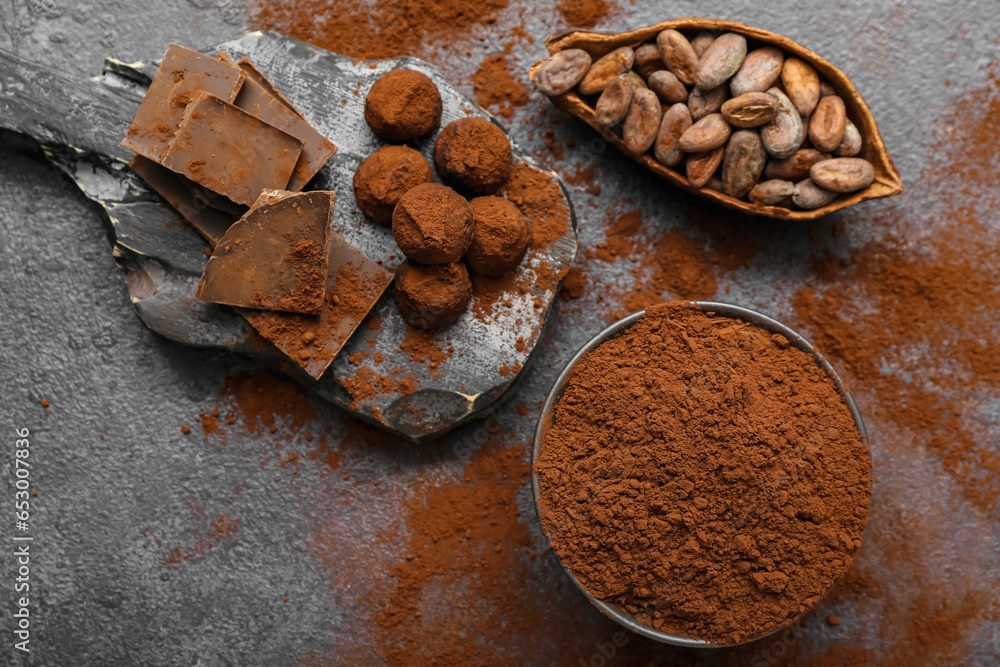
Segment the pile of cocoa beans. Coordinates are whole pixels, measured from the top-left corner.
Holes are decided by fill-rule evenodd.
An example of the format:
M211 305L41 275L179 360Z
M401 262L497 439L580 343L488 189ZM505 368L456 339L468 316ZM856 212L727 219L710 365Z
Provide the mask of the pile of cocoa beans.
M719 35L704 30L690 37L671 28L659 33L654 43L616 49L594 61L586 51L577 48L559 51L541 63L534 73L533 84L550 98L575 91L593 106L596 124L606 132L617 132L628 151L636 156L651 152L656 161L685 175L693 187L713 189L728 196L760 204L810 210L826 206L842 195L869 187L875 176L872 164L857 155L862 151L862 135L848 117L844 101L809 63L768 44L749 49L746 37L730 31Z

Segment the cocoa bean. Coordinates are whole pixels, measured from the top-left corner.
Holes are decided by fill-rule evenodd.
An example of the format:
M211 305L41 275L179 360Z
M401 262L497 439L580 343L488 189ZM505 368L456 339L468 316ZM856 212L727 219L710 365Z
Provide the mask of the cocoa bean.
M795 192L795 184L791 181L776 179L760 182L750 191L749 196L750 201L766 205L776 205L788 198Z
M653 145L659 130L661 115L661 105L655 93L648 89L639 89L634 91L631 103L625 118L623 128L623 137L626 149L633 154L643 154Z
M795 184L795 189L792 195L792 202L801 209L812 210L828 205L838 198L839 193L824 189L816 185L811 179L808 178Z
M822 153L814 149L800 149L791 156L782 160L772 160L767 163L764 172L765 179L777 179L797 182L807 177L812 166L821 160L830 159L830 154Z
M695 72L695 82L700 89L708 91L719 87L735 74L740 68L743 63L747 53L747 43L745 37L736 33L724 33L714 40L705 52L698 63Z
M846 126L846 108L842 98L836 95L821 98L810 120L809 127L809 139L818 150L828 152L836 150L842 142Z
M730 83L730 90L733 97L738 97L747 93L756 92L766 92L780 77L784 60L783 54L778 48L771 46L756 49L748 54L744 60L743 64L734 76Z
M622 47L610 52L593 63L579 84L579 92L583 95L593 95L602 91L616 76L632 67L634 60L634 51L629 47Z
M724 147L720 146L704 153L695 153L688 155L686 165L686 174L689 181L694 187L703 187L715 173L722 161L724 152Z
M654 154L657 161L666 166L671 167L678 165L684 157L684 153L676 147L677 140L693 123L690 111L684 103L676 103L664 113L654 145Z
M849 193L868 187L874 181L875 175L873 166L868 161L861 158L845 157L825 160L815 163L810 170L810 179L817 185L827 190L839 193Z
M662 102L672 104L685 101L688 97L688 91L681 81L671 72L667 70L661 70L652 73L648 80L648 85L650 89L654 91Z
M765 148L770 155L777 159L783 159L791 156L801 145L805 137L805 132L800 115L792 104L791 100L778 88L773 87L766 91L778 101L778 111L774 119L761 127L761 137Z
M820 85L820 96L821 98L826 96L838 94L835 88L829 83L821 80Z
M642 88L647 88L649 87L645 79L642 78L638 73L633 70L629 70L627 74L634 85L635 89Z
M756 131L743 129L733 133L726 146L722 166L722 173L723 193L735 198L741 198L748 194L759 180L765 164L767 154L763 147L760 137Z
M850 157L858 155L861 151L863 141L860 133L858 129L850 119L847 119L843 138L839 147L834 151L834 155L840 157Z
M714 41L716 37L711 31L703 30L696 35L691 41L691 45L699 59L702 58L705 52Z
M682 134L676 145L680 150L690 153L705 152L724 145L730 136L731 129L720 113L711 114L696 122Z
M561 95L569 91L581 81L587 73L591 66L592 60L589 54L581 49L568 49L557 53L544 60L536 70L533 82L536 88L544 94L551 97Z
M628 72L617 76L602 92L595 106L595 120L598 125L606 129L621 123L625 117L632 99L635 86Z
M692 118L696 121L698 121L710 114L720 111L721 107L727 98L727 92L724 86L720 86L715 89L710 91L703 91L697 88L694 89L689 96L687 102L692 114Z
M659 33L656 42L662 60L666 67L682 82L689 85L694 83L695 71L698 65L699 58L687 38L676 30L668 29Z
M765 92L750 92L726 101L721 108L722 115L729 124L741 128L756 127L771 121L776 116L778 108L776 99Z
M808 116L813 112L820 98L820 83L818 75L814 69L804 61L798 58L791 57L786 59L781 74L781 80L789 98L802 118Z
M652 74L657 71L664 71L666 68L660 56L658 48L655 44L645 44L634 49L634 61L633 68L642 78L649 79Z

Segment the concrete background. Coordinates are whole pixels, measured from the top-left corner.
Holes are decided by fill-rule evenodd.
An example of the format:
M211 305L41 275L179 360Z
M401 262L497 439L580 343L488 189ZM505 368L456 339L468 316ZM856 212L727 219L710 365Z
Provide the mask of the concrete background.
M329 433L331 449L342 449L337 473L307 460L296 475L277 465L268 429L233 426L225 440L204 439L196 423L199 411L230 407L222 389L227 378L252 370L240 358L176 346L147 331L135 317L96 211L65 178L43 162L5 149L0 152L0 457L4 512L13 497L13 429L30 428L32 459L32 652L28 658L11 650L13 547L9 514L0 518L1 665L276 665L384 662L384 657L365 649L380 630L366 614L363 598L390 585L385 572L406 553L392 543L351 551L398 525L403 500L430 487L415 480L460 478L469 458L455 453L477 426L420 449L360 429L319 400L310 401L316 417L303 424L278 420L286 451L308 451L305 432ZM790 36L844 69L867 99L909 191L899 198L868 203L818 223L816 235L766 220L748 224L767 247L752 265L720 274L717 298L762 311L796 327L790 297L809 279L806 265L830 250L844 257L870 241L896 236L920 253L926 241L950 231L951 221L934 207L941 195L926 171L965 91L988 89L990 68L1000 56L1000 9L993 0L963 3L827 1L757 3L716 1L623 4L598 27L615 31L691 14L737 20ZM929 630L921 639L925 664L997 664L1000 658L996 587L1000 566L1000 524L964 502L919 434L875 416L877 403L894 397L873 395L847 377L871 431L877 481L869 536L906 533L923 513L947 528L931 539L915 533L913 547L923 554L914 566L955 594L987 599L957 635ZM96 75L108 54L126 61L158 58L171 39L197 48L239 35L252 20L252 9L228 0L47 2L16 5L11 15L33 17L20 23L5 19L0 47L62 66L79 77ZM601 195L573 188L584 249L604 240L603 214L623 205L642 210L646 228L705 234L685 212L698 201L670 190L620 156L586 149L592 136L582 124L562 123L556 136L578 139L557 170L597 169ZM585 664L615 628L566 591L552 593L559 575L534 524L526 482L517 499L535 542L533 604L545 609L553 624L574 622L570 645L557 645L544 627L524 653L524 638L496 642L495 663ZM584 300L557 303L552 328L522 387L497 417L508 445L526 457L539 405L561 366L622 305L604 301L594 276ZM849 597L823 605L788 654L803 662L850 663L838 647L861 647L872 660L889 660L912 635L883 621L877 606L856 606ZM879 547L865 543L858 565L880 577L885 605L913 601L915 583ZM729 664L780 664L772 639L746 653L662 654L635 637L629 645L648 660ZM541 3L523 24L536 41L513 47L519 77L544 54L543 39L562 20L551 3ZM1000 387L962 397L988 451L998 451ZM340 557L365 554L345 583L315 557L318 514L335 523ZM508 125L521 145L544 153L545 101L533 96ZM497 46L472 40L443 47L440 65L471 93L469 76L480 60L454 57L468 46L484 56ZM971 182L966 195L985 229L1000 235L995 192ZM600 282L628 285L628 266L600 264ZM238 518L237 538L212 530L217 515ZM524 4L512 2L492 31L517 23ZM198 556L175 567L168 560L174 547ZM834 611L845 621L834 629L820 621ZM635 657L618 655L609 664L634 664ZM997 268L969 266L970 275ZM185 438L182 423L196 430Z

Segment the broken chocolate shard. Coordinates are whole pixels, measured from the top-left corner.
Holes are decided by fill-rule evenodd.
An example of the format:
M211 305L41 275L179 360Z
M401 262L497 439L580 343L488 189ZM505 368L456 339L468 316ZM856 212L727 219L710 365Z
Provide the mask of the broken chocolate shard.
M335 192L317 192L291 193L275 201L269 201L253 208L242 218L232 225L217 245L205 268L197 293L199 299L232 306L317 315L324 308L330 253L331 226L335 202Z
M187 106L198 91L209 93L227 102L232 102L236 97L247 75L244 70L219 61L196 51L171 43L168 47L128 131L120 145L156 162L162 162L170 143L178 129Z
M232 104L210 94L197 93L186 108L178 130L170 144L162 165L240 204L251 206L264 188L284 189L288 184L302 149L302 143L287 133L262 121Z
M213 249L222 238L228 229L240 217L232 215L207 205L200 199L192 194L192 189L199 186L184 177L142 156L136 156L128 165L188 222L202 235Z
M301 113L272 83L254 64L251 60L244 56L239 59L237 66L245 73L247 80L252 80L262 86L273 96L296 115L304 119L304 117Z
M320 378L355 331L379 300L393 279L393 274L355 248L338 235L331 232L330 261L323 308L318 316L301 315L268 311L237 309L263 338L267 339L315 379Z
M297 115L254 79L247 78L233 104L250 114L298 139L302 144L302 151L286 189L294 191L301 190L315 175L337 150L336 146L319 132L303 118Z

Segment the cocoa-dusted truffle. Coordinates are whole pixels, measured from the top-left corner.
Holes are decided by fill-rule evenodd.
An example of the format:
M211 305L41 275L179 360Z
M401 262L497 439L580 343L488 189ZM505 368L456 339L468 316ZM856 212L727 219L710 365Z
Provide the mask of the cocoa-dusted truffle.
M518 267L527 249L529 238L529 230L526 220L518 208L508 200L495 196L486 196L473 199L468 203L473 213L473 237L464 259L473 272L492 277L499 277Z
M466 200L449 187L434 183L414 186L401 197L393 213L392 220L393 236L399 248L410 260L423 264L441 264L459 261L472 241L473 226L472 212Z
M455 184L458 188L478 194L492 194L509 179L512 166L512 152L510 143L505 133L496 125L486 119L473 117L455 120L443 128L437 137L434 154L434 163L437 170L445 180Z
M417 151L409 147L389 145L381 148L363 161L355 172L353 182L356 202L361 211L375 223L385 226L391 226L393 211L401 196L416 185L433 182L433 173L429 162Z
M393 142L406 142L431 135L440 125L442 102L439 90L430 78L421 72L405 69L395 69L380 77L371 88L366 98L364 112L366 121L376 135L384 141Z
M468 307L472 296L472 284L466 267L460 262L430 265L416 264L407 260L398 268L394 283L394 297L400 314L410 325L425 329L439 328L455 322Z

